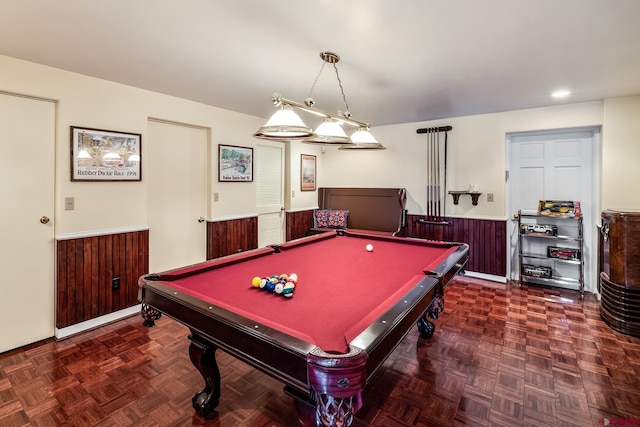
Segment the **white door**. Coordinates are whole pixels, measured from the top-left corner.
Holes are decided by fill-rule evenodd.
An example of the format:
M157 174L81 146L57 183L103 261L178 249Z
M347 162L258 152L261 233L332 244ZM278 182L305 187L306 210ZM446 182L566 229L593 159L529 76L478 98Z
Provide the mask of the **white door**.
M3 206L0 210L0 269L3 273L0 302L0 353L53 336L55 325L54 238L55 102L9 95L0 93L0 198Z
M507 139L511 165L509 169L510 209L512 215L520 209L536 213L539 200L561 200L580 201L583 215L584 242L583 247L584 251L585 269L584 274L586 291L594 292L596 282L594 269L597 264L597 252L595 244L597 240L595 225L597 221L595 205L598 172L596 164L593 160L595 149L599 140L599 129L585 129L565 130L511 134ZM510 229L511 279L517 279L518 272L517 261L517 230L512 222Z
M206 261L206 179L208 132L203 128L149 119L148 128L148 136L142 145L143 180L147 182L148 196L149 254L149 272L158 272L199 262Z
M256 153L256 168L255 172L256 180L258 223L258 247L262 248L271 244L281 243L285 240L284 184L284 144L275 142L262 141L257 144Z

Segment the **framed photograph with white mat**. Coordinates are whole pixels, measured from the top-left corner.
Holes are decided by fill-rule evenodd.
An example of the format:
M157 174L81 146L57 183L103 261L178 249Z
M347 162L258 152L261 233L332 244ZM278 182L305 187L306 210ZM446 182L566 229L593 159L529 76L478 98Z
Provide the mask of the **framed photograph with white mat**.
M71 181L141 181L141 134L71 126Z

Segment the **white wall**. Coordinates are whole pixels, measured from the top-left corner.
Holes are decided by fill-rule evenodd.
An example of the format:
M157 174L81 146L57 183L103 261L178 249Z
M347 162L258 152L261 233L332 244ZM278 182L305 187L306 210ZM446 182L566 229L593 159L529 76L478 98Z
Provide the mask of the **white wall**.
M147 219L146 192L144 152L152 148L146 138L148 117L190 124L210 129L211 139L211 192L219 192L219 202L210 202L209 214L212 218L236 216L255 212L255 183L217 183L217 144L226 144L255 147L256 141L251 135L265 120L190 101L35 64L0 55L0 91L55 100L57 104L56 159L56 210L55 227L57 236L61 234L134 227L146 225ZM70 129L72 125L142 134L142 182L70 182ZM75 197L75 211L65 211L63 201L65 197Z
M604 112L605 124L603 128L602 161L602 209L629 210L640 210L640 191L637 186L640 181L640 96L628 97L604 100Z
M209 201L209 218L217 219L242 216L255 213L255 183L217 183L217 144L226 144L255 147L257 140L250 135L266 120L194 102L31 63L0 55L0 91L57 100L56 193L56 234L127 227L146 224L146 186L144 178L144 154L149 148L145 135L149 117L201 126L211 130L211 176L210 191L219 193L219 202ZM451 197L447 197L446 215L477 218L504 219L510 215L506 212L505 159L505 135L510 132L602 125L602 208L640 209L640 191L629 191L629 183L637 183L640 174L637 162L640 156L640 96L594 102L376 127L371 130L388 149L383 151L342 150L329 146L323 155L320 147L296 142L288 143L287 208L291 210L309 209L317 206L317 192L300 192L300 154L317 155L317 186L405 187L408 191L407 207L410 213L421 214L425 213L425 135L416 134L418 128L449 125L453 127L448 139L448 189L467 189L470 183L477 183L484 194L478 206L472 206L469 198L460 198L460 205L454 206ZM70 130L72 125L130 132L142 134L142 182L113 183L70 182ZM76 209L72 212L63 210L63 197L75 197ZM494 203L488 203L485 196L488 191L494 193Z
M470 197L461 197L459 205L454 205L451 196L446 197L446 216L494 219L505 219L509 216L506 210L505 160L505 138L507 133L512 132L599 125L603 122L603 102L585 103L453 118L441 120L376 127L371 130L378 140L388 148L383 151L355 151L329 149L320 176L320 186L357 186L406 187L408 192L407 209L411 214L424 214L426 203L426 135L416 133L417 128L422 128L451 125L454 129L448 133L447 190L466 190L471 183L476 183L483 194L477 206L472 206ZM494 193L494 203L488 203L485 195L489 192Z
M318 207L318 198L317 191L301 191L301 154L316 155L316 188L320 186L318 180L321 179L325 169L324 162L325 154L323 154L321 146L302 143L298 141L292 141L287 143L289 155L287 161L287 170L289 175L287 181L287 185L285 189L285 197L288 201L287 209L291 211L311 209Z

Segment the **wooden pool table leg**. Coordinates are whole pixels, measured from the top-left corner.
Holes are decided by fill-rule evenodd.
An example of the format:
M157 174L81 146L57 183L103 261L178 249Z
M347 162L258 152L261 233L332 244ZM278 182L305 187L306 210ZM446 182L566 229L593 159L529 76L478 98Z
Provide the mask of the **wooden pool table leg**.
M212 414L214 409L218 406L220 395L220 372L215 357L216 346L204 340L193 331L189 337L191 343L189 347L189 353L191 361L201 374L205 382L205 388L197 392L192 399L192 405L195 411L204 418L208 418Z

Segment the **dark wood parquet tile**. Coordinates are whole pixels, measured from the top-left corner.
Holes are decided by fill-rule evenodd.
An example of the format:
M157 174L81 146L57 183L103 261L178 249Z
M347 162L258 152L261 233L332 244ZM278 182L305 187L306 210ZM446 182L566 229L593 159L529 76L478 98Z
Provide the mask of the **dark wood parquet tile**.
M365 404L354 422L354 427L377 426L536 426L579 427L603 425L605 418L626 421L640 420L640 340L611 331L600 319L598 301L588 293L582 300L577 292L548 288L520 287L461 277L447 288L445 309L436 322L436 332L430 340L420 339L416 330L410 332L367 386L364 397ZM0 427L94 426L105 427L134 426L273 427L297 425L297 418L290 399L282 390L282 384L219 351L218 356L222 376L222 398L214 418L203 421L191 409L191 397L202 385L202 380L188 358L188 329L164 316L153 329L144 328L136 316L58 342L48 340L0 355Z

